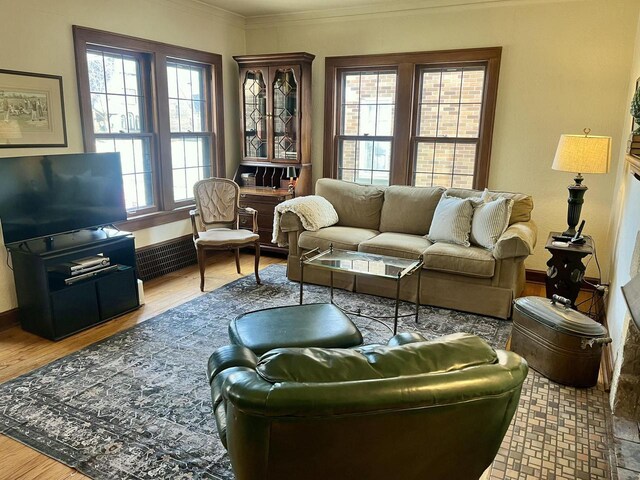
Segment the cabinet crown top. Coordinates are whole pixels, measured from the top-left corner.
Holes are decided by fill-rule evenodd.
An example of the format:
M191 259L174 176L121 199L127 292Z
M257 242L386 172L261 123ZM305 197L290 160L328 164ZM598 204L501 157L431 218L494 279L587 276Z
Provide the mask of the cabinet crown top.
M291 53L256 54L233 56L234 60L240 64L258 64L262 65L274 63L281 63L306 62L310 63L314 60L315 55L305 52L295 52Z

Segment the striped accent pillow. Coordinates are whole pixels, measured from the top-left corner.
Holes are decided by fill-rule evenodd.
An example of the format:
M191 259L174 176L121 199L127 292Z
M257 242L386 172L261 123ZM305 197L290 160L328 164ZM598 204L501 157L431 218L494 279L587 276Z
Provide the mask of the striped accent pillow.
M469 238L471 226L471 220L474 208L472 200L455 197L450 197L445 194L443 194L435 210L434 215L427 238L432 242L440 242L457 244L465 246L470 246Z
M508 198L499 197L494 200L480 202L474 204L474 211L471 226L470 238L472 243L483 247L487 249L493 249L499 238L507 228L513 205L513 200ZM485 194L482 198L485 199Z

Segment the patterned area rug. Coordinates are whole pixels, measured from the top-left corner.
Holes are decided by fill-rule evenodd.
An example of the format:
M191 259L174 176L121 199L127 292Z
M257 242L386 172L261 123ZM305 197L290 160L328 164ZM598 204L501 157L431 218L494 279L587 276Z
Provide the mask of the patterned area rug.
M96 479L147 479L170 478L233 479L233 474L225 450L219 441L211 411L210 393L206 377L206 360L215 348L228 343L227 328L230 319L249 310L297 303L298 285L287 281L283 265L273 265L262 271L263 285L257 287L251 275L168 311L143 323L25 375L0 385L0 432L17 440ZM532 371L526 381L519 410L491 472L492 478L609 478L609 417L605 394L595 389L578 391L554 385ZM421 306L418 324L410 317L399 322L399 331L418 331L429 339L460 331L477 334L496 347L505 347L511 328L510 322L466 313ZM336 302L349 309L384 315L392 315L394 302L388 299L335 290ZM384 342L390 337L389 330L379 323L359 317L353 317L367 343ZM305 303L328 301L328 288L305 285ZM404 311L411 312L412 304L402 304Z

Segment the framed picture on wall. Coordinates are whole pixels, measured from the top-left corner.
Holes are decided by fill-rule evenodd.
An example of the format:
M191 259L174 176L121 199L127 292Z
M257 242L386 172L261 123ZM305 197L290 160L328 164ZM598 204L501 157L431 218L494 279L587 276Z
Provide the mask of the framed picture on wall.
M0 148L35 147L67 147L67 142L62 83L62 77L53 75L5 70L0 70Z

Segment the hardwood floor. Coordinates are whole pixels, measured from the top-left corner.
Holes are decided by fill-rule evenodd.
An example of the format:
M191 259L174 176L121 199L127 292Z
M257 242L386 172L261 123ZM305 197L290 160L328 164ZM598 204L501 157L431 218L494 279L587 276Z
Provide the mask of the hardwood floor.
M57 342L49 341L23 331L17 324L0 331L0 383L28 372L146 320L202 294L199 290L199 272L195 265L144 283L146 305L133 312ZM10 438L0 435L0 456L1 460L0 479L14 480L41 479L61 480L70 478L79 479L88 478L80 473ZM212 255L206 271L205 290L208 292L243 276L236 273L233 253L219 252ZM244 275L253 275L253 254L241 254L241 267ZM528 283L523 294L544 296L544 285ZM261 268L274 264L286 264L285 258L262 255Z
M57 342L53 342L23 331L18 324L0 331L0 383L35 369L131 327L202 294L199 289L199 270L195 265L144 283L145 305L133 312ZM0 435L0 479L5 480L49 479L58 480L70 478L78 479L89 478L74 470L6 436ZM205 291L208 292L246 275L253 275L254 254L241 254L241 268L243 275L237 274L233 252L214 252L211 256L206 272ZM260 263L261 269L272 264L286 263L285 258L262 255Z

